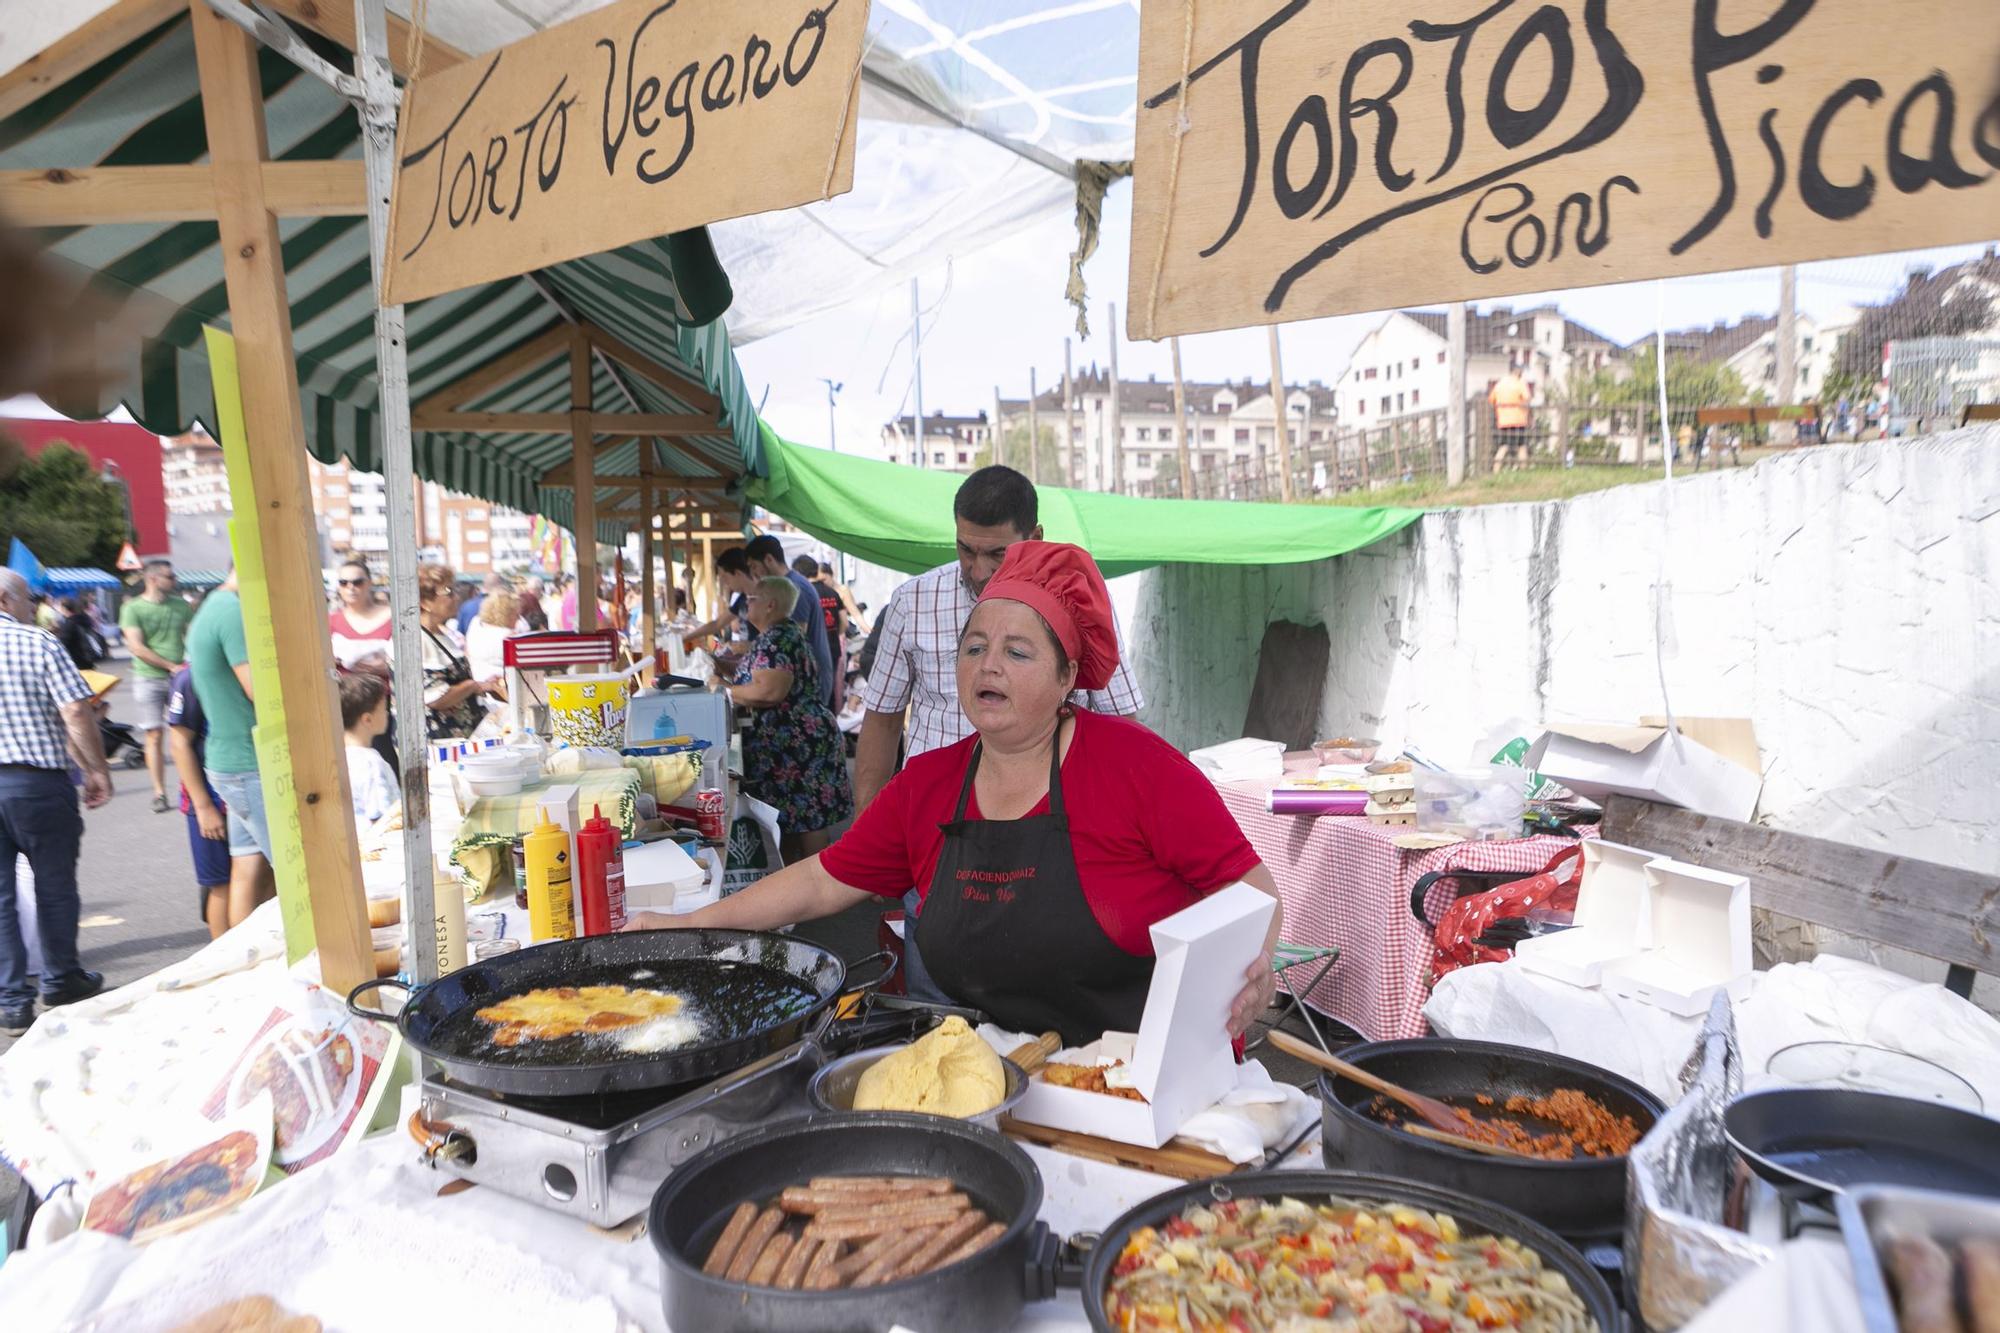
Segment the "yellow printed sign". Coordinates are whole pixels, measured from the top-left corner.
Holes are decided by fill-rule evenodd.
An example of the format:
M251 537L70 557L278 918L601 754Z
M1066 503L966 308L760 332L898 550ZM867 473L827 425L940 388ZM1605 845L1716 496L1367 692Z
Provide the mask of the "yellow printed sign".
M1628 0L1250 0L1226 4L1150 0L1143 6L1128 332L1137 339L1351 312L1992 239L2000 235L2000 14L1992 0Z
M860 66L869 0L623 0L410 83L403 95L384 304L412 301L724 219L830 198L852 188Z
M253 676L257 722L253 736L272 844L273 866L284 927L288 962L295 962L315 949L315 934L306 877L304 849L289 748L285 744L285 704L271 604L258 530L261 508L256 502L238 380L235 342L231 334L211 327L204 329L216 407L217 428L235 508L230 527L246 639Z

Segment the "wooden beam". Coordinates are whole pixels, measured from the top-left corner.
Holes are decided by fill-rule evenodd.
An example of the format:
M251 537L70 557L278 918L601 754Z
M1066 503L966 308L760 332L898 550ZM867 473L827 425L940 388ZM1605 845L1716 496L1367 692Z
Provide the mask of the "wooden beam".
M595 449L593 445L592 366L589 342L573 327L569 331L572 410L570 414L575 480L574 512L577 555L578 630L586 632L596 629L598 579L596 553L597 490L594 477Z
M643 491L680 492L707 497L728 498L727 479L715 473L698 479L668 474L651 475L597 473L595 479L599 486L620 485L629 486ZM572 485L570 464L566 463L549 470L540 480L541 486L566 487ZM607 452L606 447L600 443L598 453Z
M256 445L249 452L266 586L286 590L319 587L322 578L283 263L276 220L263 201L261 165L268 153L256 44L246 33L210 10L202 0L190 4L232 329L236 346L245 432ZM282 711L283 743L290 756L291 789L266 791L272 824L295 818L305 855L302 868L324 986L338 995L375 976L348 780L332 682L334 667L322 609L316 597L271 596L270 623L279 651L280 698L269 702L271 715Z
M84 226L121 223L164 223L216 220L217 210L211 170L203 164L0 171L0 216L22 227ZM262 163L264 205L268 211L287 217L365 216L366 206L363 162L355 160Z
M574 458L552 467L542 475L538 484L552 488L569 488L574 486ZM607 436L601 429L607 417L600 415L594 418L599 430L598 441L594 454L602 454L621 444L628 436L614 434ZM705 482L718 489L726 485L729 479L709 471L694 480ZM640 479L632 475L596 477L598 484L602 485L614 481L636 484ZM705 467L713 467L712 459L686 450Z
M333 41L350 51L356 47L353 5L346 0L262 0L268 8ZM387 16L387 33L391 65L397 75L407 78L412 74L407 62L410 28L406 21L389 12ZM433 72L469 59L467 54L427 33L424 41L422 62L425 72Z
M1614 794L1607 800L1603 831L1605 838L1751 878L1753 906L1990 974L2000 973L2000 877L1780 830L1695 813Z
M569 326L559 322L529 338L424 397L412 406L414 427L417 414L447 412L484 392L512 380L531 367L565 354L570 340ZM560 429L568 430L566 416Z
M720 410L720 401L714 394L693 380L664 366L603 328L592 323L585 323L581 326L595 347L609 357L671 392L697 410L713 414Z
M118 0L109 8L0 77L0 119L5 119L184 10L187 0Z
M474 433L521 433L566 434L572 429L572 414L559 412L471 412L412 408L412 429ZM696 415L592 413L592 423L596 438L614 441L649 436L668 437L717 434L721 430L712 419Z
M651 508L651 485L656 458L656 447L650 441L640 441L640 514L641 615L640 619L642 678L650 684L655 674L657 642L654 571L654 535Z

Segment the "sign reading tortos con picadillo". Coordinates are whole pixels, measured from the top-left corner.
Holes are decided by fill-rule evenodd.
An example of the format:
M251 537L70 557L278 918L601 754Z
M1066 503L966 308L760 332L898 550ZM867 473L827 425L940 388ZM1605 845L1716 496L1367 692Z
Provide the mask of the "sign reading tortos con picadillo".
M1374 309L2000 238L2000 9L1993 0L1293 0L1147 0L1143 8L1128 331L1139 338Z
M507 46L417 78L405 89L383 301L409 302L707 223L831 197L852 187L860 61L869 0L622 0Z

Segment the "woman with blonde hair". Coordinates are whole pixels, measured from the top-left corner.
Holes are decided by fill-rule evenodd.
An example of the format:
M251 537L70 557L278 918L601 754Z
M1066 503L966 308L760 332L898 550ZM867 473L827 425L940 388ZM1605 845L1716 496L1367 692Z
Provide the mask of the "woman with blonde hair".
M497 677L476 678L450 624L456 611L454 571L443 565L425 564L418 571L420 621L424 635L421 654L424 685L426 737L430 739L468 739L486 715L479 698L498 694L502 684Z
M511 591L499 590L486 595L475 618L468 624L465 636L466 652L474 677L480 679L494 678L504 681L503 642L509 637L527 630L526 621L521 617L519 597ZM495 696L499 699L505 699L504 687Z

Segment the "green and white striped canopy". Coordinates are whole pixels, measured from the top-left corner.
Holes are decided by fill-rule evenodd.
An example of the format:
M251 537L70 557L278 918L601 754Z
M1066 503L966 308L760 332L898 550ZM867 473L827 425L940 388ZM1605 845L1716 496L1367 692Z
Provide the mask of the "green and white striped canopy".
M722 322L731 289L704 231L669 236L418 303L406 310L412 401L420 400L571 316L597 324L668 369L708 387L722 403L716 432L678 440L723 476L738 479L763 467L758 422ZM38 233L50 254L77 268L146 335L131 346L129 365L99 401L55 403L72 416L101 416L122 403L143 425L164 435L215 422L202 325L227 326L228 312L217 226L212 221L45 229ZM0 122L0 170L199 163L207 157L190 21L181 14ZM280 220L308 449L318 459L380 471L381 449L367 224L363 217ZM568 435L417 433L414 443L416 471L430 481L572 527L572 492L538 480L573 453ZM360 157L359 118L339 96L270 50L259 48L271 156L282 161ZM570 408L568 361L559 355L462 404L468 412L550 412ZM697 410L664 387L597 361L592 398L599 411L683 414ZM636 474L642 441L630 440L598 454L597 471L608 476ZM705 469L678 448L657 451L660 476L696 475ZM352 57L336 45L303 31L300 36L337 68L350 69ZM623 525L605 519L599 538L618 541Z

